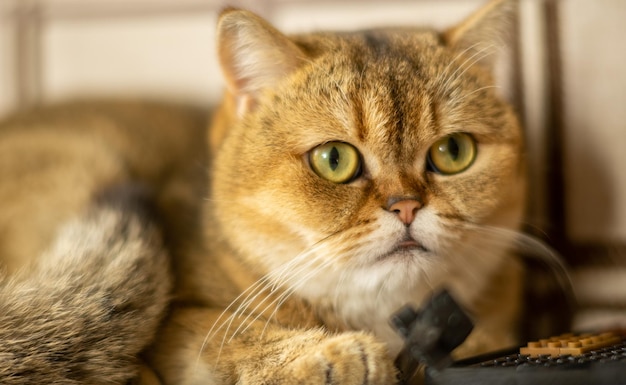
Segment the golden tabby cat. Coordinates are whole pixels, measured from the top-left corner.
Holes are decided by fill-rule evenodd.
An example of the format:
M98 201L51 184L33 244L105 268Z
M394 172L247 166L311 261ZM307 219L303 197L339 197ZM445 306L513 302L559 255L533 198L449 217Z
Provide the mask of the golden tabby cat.
M146 105L82 104L41 111L12 119L0 129L0 254L7 273L22 272L0 284L0 314L0 358L9 357L13 365L0 365L1 382L122 383L136 375L137 354L151 343L142 356L155 373L144 372L139 380L169 384L393 384L397 375L393 362L403 343L387 323L391 314L407 302L419 306L435 289L446 286L471 313L478 326L457 354L467 354L513 344L520 300L521 271L510 251L522 215L525 184L522 133L512 108L498 96L490 72L498 39L515 10L515 1L492 1L465 22L443 33L425 29L380 29L350 33L316 33L287 37L252 12L230 9L223 12L218 23L219 58L229 89L209 131L210 168L203 152L201 123L190 111ZM167 267L155 223L160 223L174 273L173 301L160 330L154 327L164 314L168 288ZM154 201L157 215L150 215L144 202ZM22 330L19 338L9 337L15 328ZM205 186L205 166L210 172Z

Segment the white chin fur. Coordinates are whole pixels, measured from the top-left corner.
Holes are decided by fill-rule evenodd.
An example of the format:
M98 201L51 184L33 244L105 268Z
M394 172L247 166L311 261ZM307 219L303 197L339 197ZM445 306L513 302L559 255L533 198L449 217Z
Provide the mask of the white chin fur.
M298 294L311 301L333 307L341 319L351 328L371 331L388 344L389 352L394 358L402 347L402 341L388 323L392 314L405 305L421 306L434 287L438 287L445 271L444 263L437 254L438 242L437 232L440 228L433 214L423 209L411 228L411 234L427 251L416 249L407 250L388 255L393 250L406 234L406 228L392 215L380 216L378 229L370 234L371 241L356 249L347 263L325 269L296 290Z

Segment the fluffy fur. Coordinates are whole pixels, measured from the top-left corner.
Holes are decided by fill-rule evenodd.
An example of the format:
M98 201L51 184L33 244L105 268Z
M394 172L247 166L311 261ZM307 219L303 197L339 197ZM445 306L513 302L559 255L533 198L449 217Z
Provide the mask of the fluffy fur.
M151 340L167 302L170 285L167 256L163 250L160 235L156 230L132 213L124 212L104 206L70 222L62 227L52 246L41 256L36 265L22 277L5 278L0 284L0 361L0 381L4 384L121 384L136 376L137 355Z
M8 275L22 270L29 279L5 281L2 296L15 305L21 289L28 291L49 310L58 302L83 310L101 335L99 347L87 343L94 333L82 323L69 331L73 339L37 333L61 327L54 310L50 313L51 326L38 326L39 312L17 304L9 317L20 320L30 338L15 341L33 350L26 358L23 374L69 376L72 361L85 368L83 351L91 352L109 367L75 380L93 384L105 377L116 384L137 373L134 358L155 333L169 286L158 281L164 274L163 249L150 232L138 231L126 236L117 231L125 216L103 212L102 224L90 214L75 224L76 236L55 235L64 222L93 207L93 196L106 187L140 181L154 191L175 279L170 312L143 356L164 384L393 384L397 378L393 361L403 343L387 323L392 312L408 302L418 306L437 288L447 286L472 315L478 327L456 354L461 355L502 347L514 342L522 272L511 251L524 208L525 184L522 133L512 108L499 97L491 75L492 56L504 27L514 14L515 2L495 0L456 27L443 32L408 28L286 36L251 12L233 9L224 10L218 21L219 59L229 88L206 137L193 116L146 106L94 108L82 105L12 120L0 129L0 178L14 182L0 185L0 221L0 255ZM324 177L313 163L312 151L328 143L350 144L360 164L351 177L337 184ZM428 160L437 142L459 132L476 145L476 157L461 170L446 175ZM37 368L38 349L49 341L52 346L70 346L63 362ZM122 327L104 316L109 300L144 305L126 314ZM91 254L80 242L92 238L110 240L93 261L75 255ZM57 269L44 261L25 263L41 254L76 267ZM98 288L109 285L121 291L91 290L93 283ZM0 331L14 328L0 318ZM204 154L205 139L210 152L210 163ZM132 268L145 259L145 270ZM77 280L76 286L56 283Z
M191 234L196 220L192 203L202 192L191 187L196 179L191 174L202 175L204 161L202 142L205 117L194 110L143 103L78 103L36 110L14 116L0 124L0 322L0 384L124 384L138 376L140 364L138 355L152 340L171 296L172 278L170 258L177 256L184 243L178 233ZM144 366L141 376L149 384L154 375Z

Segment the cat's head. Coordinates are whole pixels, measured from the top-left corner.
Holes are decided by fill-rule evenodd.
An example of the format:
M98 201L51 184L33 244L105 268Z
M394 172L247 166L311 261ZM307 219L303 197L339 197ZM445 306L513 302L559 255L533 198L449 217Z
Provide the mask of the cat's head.
M511 239L509 231L517 228L523 208L524 180L522 132L511 107L499 96L491 75L492 51L497 50L498 34L511 15L513 4L496 0L462 24L443 33L420 29L381 29L349 33L317 33L288 37L251 12L232 9L221 14L218 29L219 58L229 88L211 138L215 155L212 203L226 239L252 268L313 301L325 299L344 287L377 287L439 285L452 275L483 269L495 269Z

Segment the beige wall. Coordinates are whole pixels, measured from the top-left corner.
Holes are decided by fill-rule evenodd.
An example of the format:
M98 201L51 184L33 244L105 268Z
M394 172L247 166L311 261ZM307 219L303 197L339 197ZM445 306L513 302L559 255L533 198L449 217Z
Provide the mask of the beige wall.
M589 1L583 0L571 0L563 3L562 22L562 40L565 112L565 125L568 131L566 142L566 165L567 207L570 218L567 231L575 239L610 241L626 241L626 65L626 1L618 0Z

